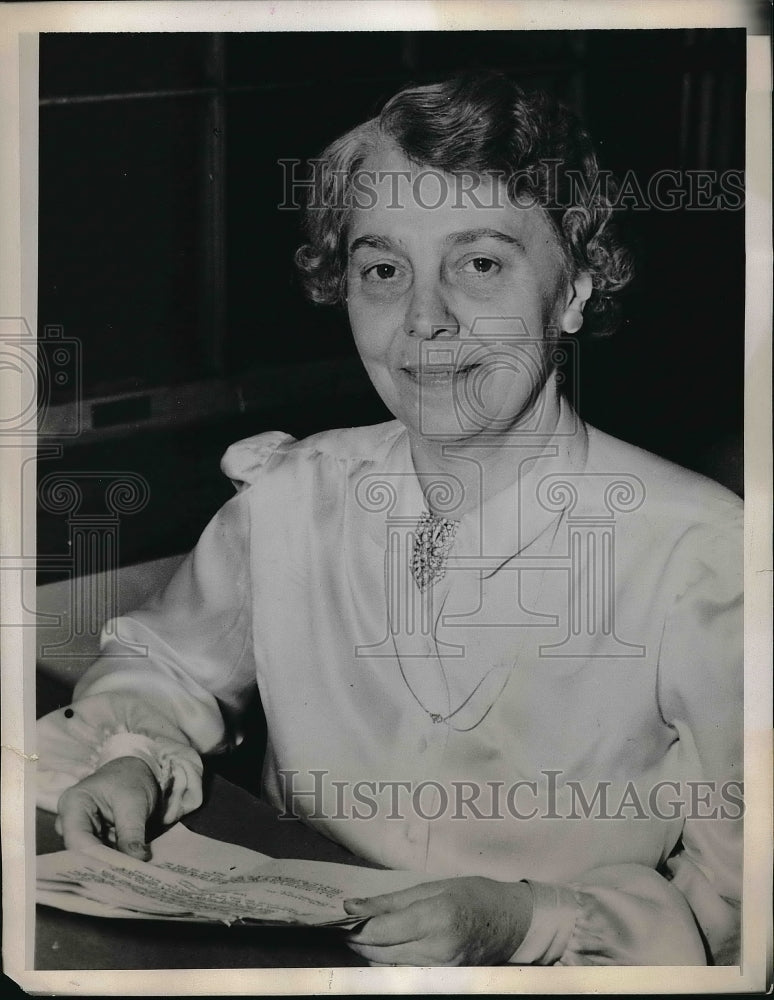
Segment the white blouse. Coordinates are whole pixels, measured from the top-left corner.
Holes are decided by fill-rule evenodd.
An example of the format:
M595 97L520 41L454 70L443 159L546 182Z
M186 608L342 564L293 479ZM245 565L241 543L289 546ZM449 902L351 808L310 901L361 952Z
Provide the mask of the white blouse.
M531 882L535 904L531 928L511 961L522 964L732 964L738 961L741 846L742 513L739 498L712 482L588 427L563 403L554 435L513 441L514 483L455 519L455 481L438 484L436 500L458 524L443 575L422 593L411 572L413 533L425 505L404 427L397 423L321 433L299 442L281 433L262 434L231 446L222 465L239 490L215 517L165 590L138 611L113 623L101 657L78 683L70 716L60 709L39 722L40 804L54 811L61 792L111 758L130 752L148 761L166 790L166 821L175 820L201 803L201 757L240 740L240 716L257 681L268 726L263 795L362 857L395 868ZM141 657L120 640L148 647Z

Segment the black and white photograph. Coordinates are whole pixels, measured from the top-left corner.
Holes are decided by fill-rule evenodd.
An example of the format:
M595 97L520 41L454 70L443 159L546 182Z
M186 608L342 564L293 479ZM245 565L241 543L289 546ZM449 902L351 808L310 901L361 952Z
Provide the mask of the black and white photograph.
M56 993L520 992L556 982L562 992L758 991L771 982L770 525L771 222L769 5L685 4L685 18L604 16L620 4L580 4L588 16L562 22L560 4L416 4L338 4L250 4L119 4L68 5L80 16L49 25L33 17L15 42L18 148L2 159L9 242L19 259L0 301L0 453L2 457L3 857L22 893L3 892L20 944L3 943L5 974L26 989Z

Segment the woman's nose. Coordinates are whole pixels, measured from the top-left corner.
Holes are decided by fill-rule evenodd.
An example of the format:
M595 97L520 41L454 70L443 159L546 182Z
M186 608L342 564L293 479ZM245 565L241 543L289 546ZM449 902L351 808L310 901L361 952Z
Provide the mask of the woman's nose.
M415 284L405 317L404 328L408 336L424 339L433 339L439 336L455 336L459 330L459 325L454 317L438 283L429 281L422 284Z

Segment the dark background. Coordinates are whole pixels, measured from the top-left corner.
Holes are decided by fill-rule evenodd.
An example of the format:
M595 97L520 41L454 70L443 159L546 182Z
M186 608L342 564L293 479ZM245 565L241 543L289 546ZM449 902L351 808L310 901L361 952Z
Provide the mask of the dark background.
M598 144L601 165L621 176L632 169L644 183L657 170L744 169L745 30L634 31L209 34L54 34L40 36L39 332L54 324L81 344L81 382L50 386L48 417L68 421L78 407L84 428L51 459L41 458L39 473L130 470L147 478L152 494L145 510L122 519L119 561L124 564L187 550L232 488L218 471L219 457L231 441L272 428L303 436L325 428L390 419L355 359L343 312L304 301L291 259L299 240L300 212L276 210L283 197L280 159L313 157L334 137L377 111L385 99L407 82L427 82L473 66L501 69L529 88L545 88L578 110ZM594 425L741 489L744 315L744 212L682 209L619 212L619 224L636 257L638 278L627 296L624 326L614 337L584 343L579 356L577 406ZM67 517L40 512L38 538L41 583L65 574L45 559L67 553ZM95 479L86 500L99 506L100 481Z

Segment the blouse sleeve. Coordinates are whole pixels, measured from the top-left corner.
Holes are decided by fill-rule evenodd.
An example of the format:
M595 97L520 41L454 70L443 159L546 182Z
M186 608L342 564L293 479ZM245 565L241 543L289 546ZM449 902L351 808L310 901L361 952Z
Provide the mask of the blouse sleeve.
M697 762L697 773L689 776L683 790L684 824L679 844L660 872L635 864L601 867L564 886L531 881L535 909L530 929L510 962L518 964L595 965L738 964L739 956L742 855L742 545L741 530L693 530L683 539L667 574L672 593L659 658L659 696L662 715L687 745L689 758Z
M50 713L38 722L38 804L54 812L62 792L116 756L134 755L146 761L158 779L165 797L164 821L169 824L201 805L201 755L217 752L240 740L239 720L256 686L256 670L253 656L249 540L249 494L245 491L273 452L289 436L271 432L231 446L221 465L240 491L210 521L193 552L185 560L164 590L130 615L114 620L109 637L103 630L101 655L75 686L72 706ZM139 655L121 643L143 646L148 652Z

